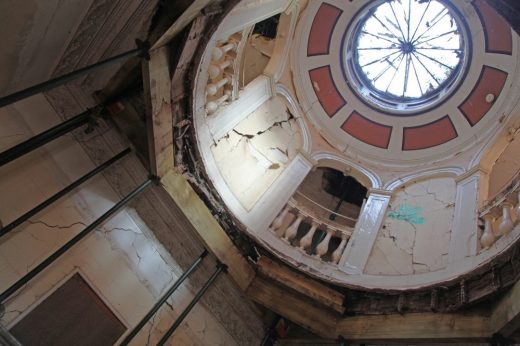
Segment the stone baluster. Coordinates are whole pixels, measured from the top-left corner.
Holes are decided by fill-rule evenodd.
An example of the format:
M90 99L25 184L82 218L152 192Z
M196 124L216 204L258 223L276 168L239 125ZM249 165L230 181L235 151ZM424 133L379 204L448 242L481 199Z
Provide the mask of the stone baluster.
M225 77L215 83L211 83L207 85L206 91L206 95L208 96L212 96L216 94L218 91L219 90L227 84L231 82L231 78L229 77Z
M283 224L283 222L288 213L290 209L290 208L287 204L284 209L280 212L271 225L270 229L274 232L275 231L279 229Z
M220 106L229 99L230 99L231 93L230 91L226 91L226 93L224 95L217 99L213 101L208 102L206 108L206 110L208 114L212 114L215 113Z
M304 251L310 248L316 229L317 231L318 224L314 222L312 222L311 227L305 236L301 238L299 244L299 248Z
M507 234L513 229L514 225L513 220L512 222L510 211L512 207L512 203L506 202L502 204L502 219L498 227L498 234L501 236Z
M302 214L298 213L296 218L292 223L287 229L285 232L283 239L289 241L289 242L296 237L299 226L304 217Z
M480 241L483 248L486 249L493 245L496 239L495 235L494 235L492 223L494 218L491 214L488 214L483 217L485 222L483 234L482 233Z
M350 237L346 234L342 234L341 241L339 245L333 253L332 256L332 262L336 264L338 264L344 251L349 238Z
M221 59L224 55L226 53L232 50L235 50L237 46L237 44L235 43L229 43L220 47L214 47L212 51L212 59L213 61L217 61Z
M328 252L330 240L333 232L327 228L325 237L318 245L316 249L316 256L320 258L326 254Z
M214 80L219 77L224 70L232 64L232 60L228 59L218 64L211 64L208 70L209 76L211 80Z

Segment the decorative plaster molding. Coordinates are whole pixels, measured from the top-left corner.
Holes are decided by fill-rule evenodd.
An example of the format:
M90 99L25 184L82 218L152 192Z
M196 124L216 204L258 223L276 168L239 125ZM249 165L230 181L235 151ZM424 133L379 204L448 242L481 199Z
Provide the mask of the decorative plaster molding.
M362 274L364 270L382 224L384 220L391 196L387 194L379 194L371 191L366 201L360 214L351 238L339 263L338 268L358 274Z
M298 124L301 129L301 133L303 141L303 146L302 151L308 154L311 152L312 145L312 141L310 133L307 125L302 115L303 114L299 105L291 93L284 85L277 83L275 86L275 92L285 98L291 107L291 111L297 120Z
M208 126L214 141L218 141L248 116L264 103L272 97L272 90L270 78L264 75L260 75L247 85L239 94L238 99L222 107L214 114L206 117Z
M321 160L330 160L339 162L343 165L345 165L356 170L368 178L371 183L371 188L378 189L382 188L383 184L381 178L377 174L354 162L345 157L333 153L322 151L318 151L320 152L315 152L311 154L311 158L319 162Z
M430 170L426 170L418 172L402 177L396 179L388 182L384 185L384 189L392 191L409 182L415 180L423 180L429 178L445 176L451 176L455 178L465 173L464 169L456 166L446 167Z
M278 30L275 42L275 47L271 58L264 71L265 74L272 76L274 82L278 82L286 66L292 45L297 22L300 11L300 0L294 0L289 4L287 9L283 12L278 25Z

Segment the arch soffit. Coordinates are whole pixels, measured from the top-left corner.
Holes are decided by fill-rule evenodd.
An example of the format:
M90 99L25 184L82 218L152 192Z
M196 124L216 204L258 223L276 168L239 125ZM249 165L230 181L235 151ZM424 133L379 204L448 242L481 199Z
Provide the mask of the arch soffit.
M344 157L329 152L325 152L316 152L311 155L311 159L317 162L314 167L329 167L338 169L344 171L350 169L354 170L350 172L352 176L362 183L368 185L369 188L376 189L381 189L383 185L381 178L377 174L354 162Z
M384 190L394 191L403 186L411 182L419 180L425 180L433 178L447 177L456 178L463 175L466 171L461 167L455 166L445 167L431 170L426 170L407 175L387 182L384 186Z

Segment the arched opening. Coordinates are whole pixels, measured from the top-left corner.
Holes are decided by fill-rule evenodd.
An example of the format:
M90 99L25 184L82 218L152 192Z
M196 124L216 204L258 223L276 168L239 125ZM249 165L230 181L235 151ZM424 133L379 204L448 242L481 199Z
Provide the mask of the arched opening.
M320 167L311 171L295 193L294 198L297 202L307 207L318 217L324 219L329 220L342 226L354 227L364 200L367 194L367 188L364 186L353 177L333 168L325 167Z
M327 262L338 263L347 243L351 236L365 200L368 189L352 176L330 167L319 167L309 173L305 179L292 196L286 208L273 223L272 228L278 235L295 247L299 248L307 254L316 256Z
M262 74L269 63L274 51L276 38L280 19L280 14L275 15L255 24L245 46L240 86L242 88L254 80L254 79Z
M508 144L494 161L490 169L489 177L488 198L489 201L495 198L505 191L511 186L518 182L518 175L520 171L520 162L518 154L520 153L520 137L514 137Z

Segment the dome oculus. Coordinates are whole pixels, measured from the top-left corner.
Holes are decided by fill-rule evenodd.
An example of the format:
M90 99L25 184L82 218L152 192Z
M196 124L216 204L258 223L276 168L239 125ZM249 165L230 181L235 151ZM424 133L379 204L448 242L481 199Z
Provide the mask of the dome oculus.
M361 97L378 108L389 111L414 112L434 106L443 100L455 86L467 64L467 50L468 40L464 24L456 11L443 2L432 0L392 0L388 1L375 1L363 10L357 17L348 35L349 40L345 54L345 61L350 82L355 85Z

